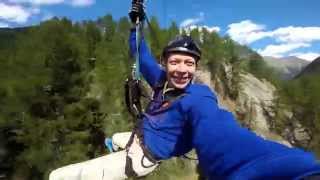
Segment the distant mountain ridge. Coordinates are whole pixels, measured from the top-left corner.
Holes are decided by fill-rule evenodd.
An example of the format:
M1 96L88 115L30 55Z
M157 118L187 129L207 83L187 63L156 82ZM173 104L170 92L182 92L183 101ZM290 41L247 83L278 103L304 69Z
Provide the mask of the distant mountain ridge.
M274 68L280 75L280 78L285 80L292 79L300 73L310 62L306 60L293 56L286 57L282 58L277 58L268 56L264 56L263 58L266 63L270 66Z
M320 57L318 57L302 70L302 71L295 77L298 78L302 76L311 75L316 75L316 74L320 75Z
M27 32L28 29L30 29L30 27L23 27L21 28L0 28L0 49L6 48L10 47L9 48L13 46L15 40L19 34Z

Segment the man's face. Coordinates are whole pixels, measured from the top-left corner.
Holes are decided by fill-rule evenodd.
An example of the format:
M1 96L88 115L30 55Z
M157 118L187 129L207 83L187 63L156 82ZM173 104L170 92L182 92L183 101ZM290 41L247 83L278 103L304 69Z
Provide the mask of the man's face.
M179 54L175 53L168 56L166 64L166 73L169 87L180 89L182 89L186 87L190 82L193 78L194 74L196 70L196 60L191 56L183 54Z

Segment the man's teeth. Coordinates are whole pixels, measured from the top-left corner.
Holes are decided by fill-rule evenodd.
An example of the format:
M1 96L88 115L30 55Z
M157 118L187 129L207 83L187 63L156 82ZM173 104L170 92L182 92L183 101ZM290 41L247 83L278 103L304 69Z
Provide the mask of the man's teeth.
M188 79L188 77L179 78L175 77L174 80L177 82L186 82Z
M187 77L174 77L175 79L179 79L184 80L189 78Z

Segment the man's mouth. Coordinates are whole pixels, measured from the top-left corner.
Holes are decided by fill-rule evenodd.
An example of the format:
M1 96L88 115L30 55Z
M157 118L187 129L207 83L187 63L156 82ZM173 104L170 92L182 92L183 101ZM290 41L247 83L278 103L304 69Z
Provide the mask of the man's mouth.
M188 82L190 78L188 77L172 77L173 81L178 84L184 84Z

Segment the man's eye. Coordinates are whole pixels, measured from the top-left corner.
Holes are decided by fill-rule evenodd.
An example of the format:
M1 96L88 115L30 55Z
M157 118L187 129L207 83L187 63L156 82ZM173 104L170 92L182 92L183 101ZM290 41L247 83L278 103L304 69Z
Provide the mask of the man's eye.
M186 62L186 65L189 66L194 66L195 63L190 61L191 62Z
M169 63L172 65L175 65L179 62L175 61L170 61Z

